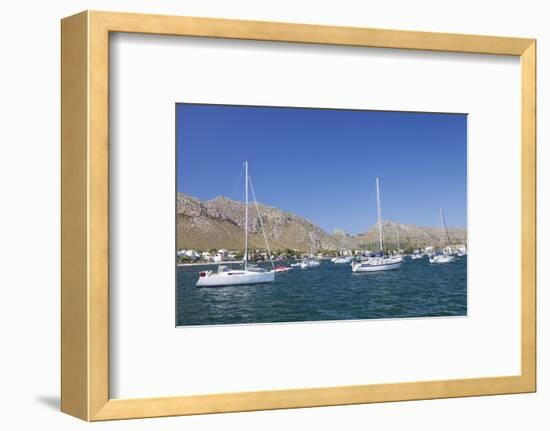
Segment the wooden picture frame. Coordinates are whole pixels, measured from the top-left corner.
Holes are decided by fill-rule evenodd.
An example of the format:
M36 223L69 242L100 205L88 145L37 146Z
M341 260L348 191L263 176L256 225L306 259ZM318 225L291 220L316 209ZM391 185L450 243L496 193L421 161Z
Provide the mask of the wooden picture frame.
M62 20L61 68L62 72L62 186L62 247L61 324L62 346L61 411L88 421L336 405L378 402L534 392L536 388L536 43L534 39L417 32L200 18L86 11ZM404 383L347 386L141 399L110 399L109 392L109 97L109 36L110 32L121 32L306 43L510 55L521 58L521 307L521 375L511 376Z

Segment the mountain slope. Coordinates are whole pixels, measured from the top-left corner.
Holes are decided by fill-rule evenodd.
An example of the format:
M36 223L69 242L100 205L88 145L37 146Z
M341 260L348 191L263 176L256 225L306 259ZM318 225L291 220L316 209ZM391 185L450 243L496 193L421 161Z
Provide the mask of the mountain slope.
M242 250L244 246L245 203L234 201L222 196L203 202L196 198L179 192L177 198L177 248L182 249L190 249L203 250L224 248L234 250ZM378 226L373 226L369 231L355 236L339 231L329 234L310 221L291 213L258 203L259 210L269 244L272 249L283 249L288 248L303 251L326 249L361 249L376 248L378 240ZM437 245L439 241L439 228L421 228L411 225L398 224L390 221L383 221L386 245L396 244L397 225L399 227L400 245L404 247L409 244L415 247L417 235L420 245ZM260 219L254 204L249 204L249 243L251 248L265 249L265 244L262 233ZM449 232L452 242L466 243L466 231L462 229L450 229Z

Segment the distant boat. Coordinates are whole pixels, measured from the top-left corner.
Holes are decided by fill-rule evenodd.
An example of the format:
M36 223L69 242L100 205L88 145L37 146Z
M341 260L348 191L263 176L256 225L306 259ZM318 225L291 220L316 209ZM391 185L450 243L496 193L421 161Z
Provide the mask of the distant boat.
M352 262L352 272L371 272L391 270L400 268L403 262L403 258L393 258L384 256L384 245L381 218L380 190L379 183L379 179L377 176L376 181L378 226L379 232L379 236L380 256L368 258L366 261Z
M307 257L301 261L299 266L303 269L304 269L321 266L320 265L320 261L317 260L313 258Z
M430 258L429 262L433 264L437 264L448 263L454 261L454 256L449 254L445 254L443 253L441 254L436 254Z
M402 262L404 259L402 253L401 255L400 244L399 226L396 222L396 232L397 244L397 248L396 252L392 254L392 258L398 261Z
M445 241L444 237L446 236L448 243L450 243L449 237L442 208L440 208L440 222L441 226L440 235L440 243L441 251L438 253L430 257L429 262L435 264L439 264L448 263L454 261L455 257L450 253L449 253L445 247Z
M331 260L336 264L350 264L353 260L354 259L350 256L342 256Z
M248 173L248 162L244 162L245 174L245 247L243 261L243 269L231 269L225 265L219 265L217 272L209 271L200 271L199 278L196 283L196 287L215 287L252 284L267 283L273 282L275 277L275 271L271 270L268 271L253 264L248 264L248 196L249 182L252 187ZM255 197L253 187L252 191L258 215L260 215ZM265 238L265 233L263 229L263 225L260 216L260 222ZM266 240L266 245L269 254L269 247ZM271 261L272 267L274 263Z
M303 258L298 264L298 266L302 269L304 269L316 267L320 266L320 261L315 258L313 252L313 241L311 233L310 234L310 255Z
M420 259L424 256L423 255L420 251L418 235L418 232L416 232L416 243L417 247L413 254L411 254L411 259L415 260Z

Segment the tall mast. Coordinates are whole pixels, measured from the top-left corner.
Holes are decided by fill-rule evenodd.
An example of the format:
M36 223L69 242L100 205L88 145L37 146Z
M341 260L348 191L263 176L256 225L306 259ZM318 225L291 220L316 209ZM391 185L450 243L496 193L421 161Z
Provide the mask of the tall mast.
M376 177L376 181L377 201L377 211L378 217L379 237L379 242L380 250L383 251L383 239L382 235L381 214L380 196L379 183L379 179L380 178Z
M245 270L247 269L248 247L248 161L245 161L245 248L243 264Z
M444 212L442 210L442 220L445 233L447 241L447 245L450 246L451 244L451 242L448 230L446 223Z

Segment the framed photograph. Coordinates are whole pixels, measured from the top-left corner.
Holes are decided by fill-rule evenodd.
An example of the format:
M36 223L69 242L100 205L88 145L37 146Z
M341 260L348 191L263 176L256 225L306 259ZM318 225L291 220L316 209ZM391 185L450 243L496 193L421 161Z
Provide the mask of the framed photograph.
M86 11L62 20L62 411L88 421L533 392L536 388L535 178L536 41L529 39Z
M396 112L311 108L197 104L180 103L176 107L177 165L177 303L176 326L205 325L457 316L467 316L467 114ZM382 207L381 187L387 196ZM436 205L444 200L447 211ZM401 217L410 223L395 222Z

